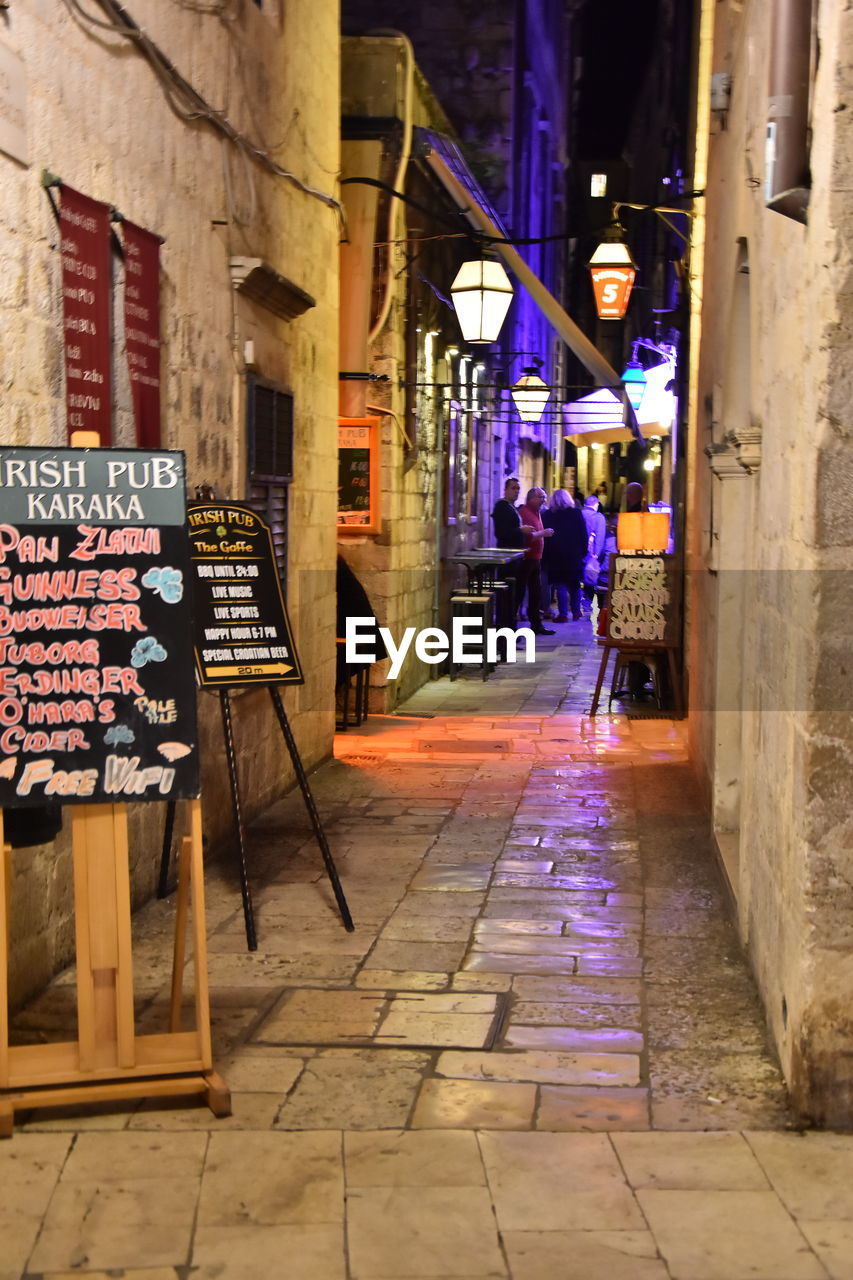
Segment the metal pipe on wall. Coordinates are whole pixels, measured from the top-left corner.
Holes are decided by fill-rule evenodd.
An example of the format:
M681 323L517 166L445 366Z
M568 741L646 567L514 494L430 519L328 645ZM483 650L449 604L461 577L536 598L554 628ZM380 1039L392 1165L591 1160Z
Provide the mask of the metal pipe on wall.
M765 200L767 207L802 223L806 223L810 191L809 164L809 102L812 50L812 0L774 0L772 9L766 143Z
M347 219L347 239L340 246L340 269L339 366L342 371L367 373L378 191L374 186L355 184L342 188L342 197ZM382 142L371 141L344 141L342 148L342 176L360 175L379 178L382 159ZM344 381L340 383L339 410L343 417L364 417L368 390L368 381Z

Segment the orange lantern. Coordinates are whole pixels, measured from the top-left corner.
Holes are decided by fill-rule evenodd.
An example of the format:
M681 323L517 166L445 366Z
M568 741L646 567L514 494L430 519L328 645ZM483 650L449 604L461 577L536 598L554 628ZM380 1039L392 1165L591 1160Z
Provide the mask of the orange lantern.
M598 317L604 319L620 319L624 317L636 274L636 265L628 247L622 240L623 230L619 222L614 222L607 228L600 243L587 264L590 271L596 303Z

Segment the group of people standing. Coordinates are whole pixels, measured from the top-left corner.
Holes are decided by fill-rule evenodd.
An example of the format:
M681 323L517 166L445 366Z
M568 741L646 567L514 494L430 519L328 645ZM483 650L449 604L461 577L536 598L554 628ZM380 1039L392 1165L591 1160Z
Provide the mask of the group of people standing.
M545 619L563 623L582 619L584 595L591 600L595 592L607 590L607 559L610 551L607 523L596 494L589 495L581 509L566 489L555 489L549 502L545 490L537 486L528 490L524 503L517 506L521 485L515 476L505 481L504 497L497 502L492 513L497 545L504 548L525 551L524 557L513 566L520 617L526 593L527 621L535 634L556 634L544 625ZM585 567L598 564L598 573L585 572ZM554 593L556 597L556 616L551 607Z

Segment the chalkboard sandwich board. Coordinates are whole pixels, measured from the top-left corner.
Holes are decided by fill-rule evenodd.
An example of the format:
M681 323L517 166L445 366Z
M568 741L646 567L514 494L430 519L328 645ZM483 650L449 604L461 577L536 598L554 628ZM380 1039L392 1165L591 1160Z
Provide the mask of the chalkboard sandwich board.
M340 418L338 429L338 503L337 524L339 533L376 533L380 531L379 518L379 449L380 439L378 418Z
M610 556L610 588L607 607L607 639L617 643L672 648L678 646L680 629L679 613L680 601L674 555L665 553L617 553Z
M191 639L184 456L178 452L100 449L0 447L0 804L7 809L55 802L93 804L193 798L199 795L196 710Z
M304 684L281 589L270 528L261 517L243 504L214 501L189 505L188 522L194 605L194 647L197 674L202 687L234 687L261 684Z

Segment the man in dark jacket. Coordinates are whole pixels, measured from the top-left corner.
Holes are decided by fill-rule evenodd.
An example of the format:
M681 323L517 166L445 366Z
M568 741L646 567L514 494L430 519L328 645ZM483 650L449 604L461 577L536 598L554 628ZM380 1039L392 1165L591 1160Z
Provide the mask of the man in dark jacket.
M505 482L504 497L496 502L492 515L497 546L520 551L525 545L524 533L531 533L532 529L523 525L521 517L515 505L520 493L520 483L517 477L509 477Z
M517 477L508 477L505 482L504 497L496 502L492 514L497 547L513 550L524 550L533 531L531 526L525 525L515 505L520 493L520 483ZM523 602L526 584L526 567L523 559L505 568L505 577L514 584L516 609L520 610ZM542 624L537 616L536 620L537 626Z

